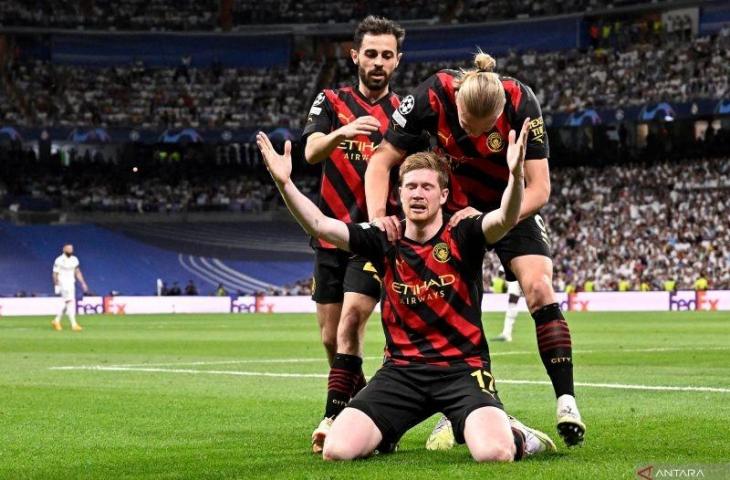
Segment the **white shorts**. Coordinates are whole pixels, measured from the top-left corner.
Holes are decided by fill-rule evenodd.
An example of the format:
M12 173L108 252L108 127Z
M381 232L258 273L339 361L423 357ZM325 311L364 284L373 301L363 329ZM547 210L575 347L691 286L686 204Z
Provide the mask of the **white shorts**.
M75 288L73 287L67 287L61 286L59 296L65 301L71 301L75 300Z
M523 294L518 281L515 281L511 282L507 282L507 293L511 295L520 296L524 295Z

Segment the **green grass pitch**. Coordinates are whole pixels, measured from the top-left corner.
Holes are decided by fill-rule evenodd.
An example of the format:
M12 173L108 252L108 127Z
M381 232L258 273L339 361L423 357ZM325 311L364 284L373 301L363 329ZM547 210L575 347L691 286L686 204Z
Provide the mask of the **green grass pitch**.
M475 465L464 445L447 452L429 452L422 448L435 419L425 422L404 436L398 453L350 463L329 464L309 453L309 437L322 414L327 370L313 315L172 315L80 317L84 332L51 331L49 318L0 317L0 478L80 479L174 478L445 479L477 478L590 479L635 478L636 468L647 465L721 464L730 462L730 315L726 312L685 312L677 313L570 313L568 317L573 335L576 382L589 385L577 387L578 401L589 430L583 447L567 450L554 434L555 402L550 385L509 381L548 381L536 350L532 321L525 314L519 317L513 344L492 344L494 377L507 410L528 424L554 435L560 452L515 464ZM375 315L368 326L365 371L371 376L378 367L384 339ZM489 337L501 330L501 314L484 315ZM647 390L647 386L700 387L696 390ZM53 367L91 366L97 369L53 369Z

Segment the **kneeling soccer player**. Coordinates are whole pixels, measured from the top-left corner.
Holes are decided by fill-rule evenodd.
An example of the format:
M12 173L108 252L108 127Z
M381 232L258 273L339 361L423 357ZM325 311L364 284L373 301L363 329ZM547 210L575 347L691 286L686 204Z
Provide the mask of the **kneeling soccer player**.
M489 353L481 322L481 261L486 249L500 239L518 220L524 187L523 170L528 120L525 120L518 140L510 131L508 159L510 178L499 209L469 218L450 229L441 209L448 196L448 167L436 154L424 152L412 155L399 167L400 197L405 215L405 236L395 244L389 243L385 233L369 224L349 224L327 217L297 189L291 179L291 144L286 142L284 156L276 153L267 137L259 132L257 140L267 166L292 214L309 234L364 257L373 262L383 283L382 319L387 345L384 365L335 420L324 442L323 459L328 460L349 460L368 456L377 450L382 452L393 451L399 439L406 431L437 412L442 412L451 420L457 442L466 443L475 461L511 461L556 447L549 437L507 416L499 399L491 373Z

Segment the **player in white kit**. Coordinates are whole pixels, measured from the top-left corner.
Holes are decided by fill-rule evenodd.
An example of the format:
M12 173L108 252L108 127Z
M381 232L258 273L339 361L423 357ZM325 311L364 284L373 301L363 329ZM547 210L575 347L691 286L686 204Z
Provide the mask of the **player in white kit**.
M510 282L507 282L508 306L505 315L503 329L502 333L498 336L492 339L492 341L500 341L511 342L513 329L518 312L518 301L523 294L518 281L514 281ZM504 273L503 267L500 267L500 271L503 275Z
M56 330L62 330L61 319L64 313L68 315L71 325L73 331L81 331L82 327L76 322L75 283L77 279L81 285L84 293L88 292L88 287L79 266L79 261L77 257L73 255L73 245L66 243L63 247L63 253L54 261L53 270L54 293L62 298L63 302L61 310L56 316L52 322L52 327Z

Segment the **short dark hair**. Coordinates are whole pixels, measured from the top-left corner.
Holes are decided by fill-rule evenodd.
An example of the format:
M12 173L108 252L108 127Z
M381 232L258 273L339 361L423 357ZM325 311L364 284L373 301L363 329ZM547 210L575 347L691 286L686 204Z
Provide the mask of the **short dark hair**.
M359 50L362 44L363 39L366 34L377 35L384 35L388 34L392 35L396 38L397 46L397 50L401 51L403 41L405 37L405 30L397 23L384 17L377 17L370 14L360 22L355 30L354 39L354 49Z
M421 169L434 170L438 175L438 180L440 188L447 188L449 177L449 169L445 160L436 153L427 151L412 154L407 157L401 165L399 169L399 185L402 185L404 175L411 171Z

